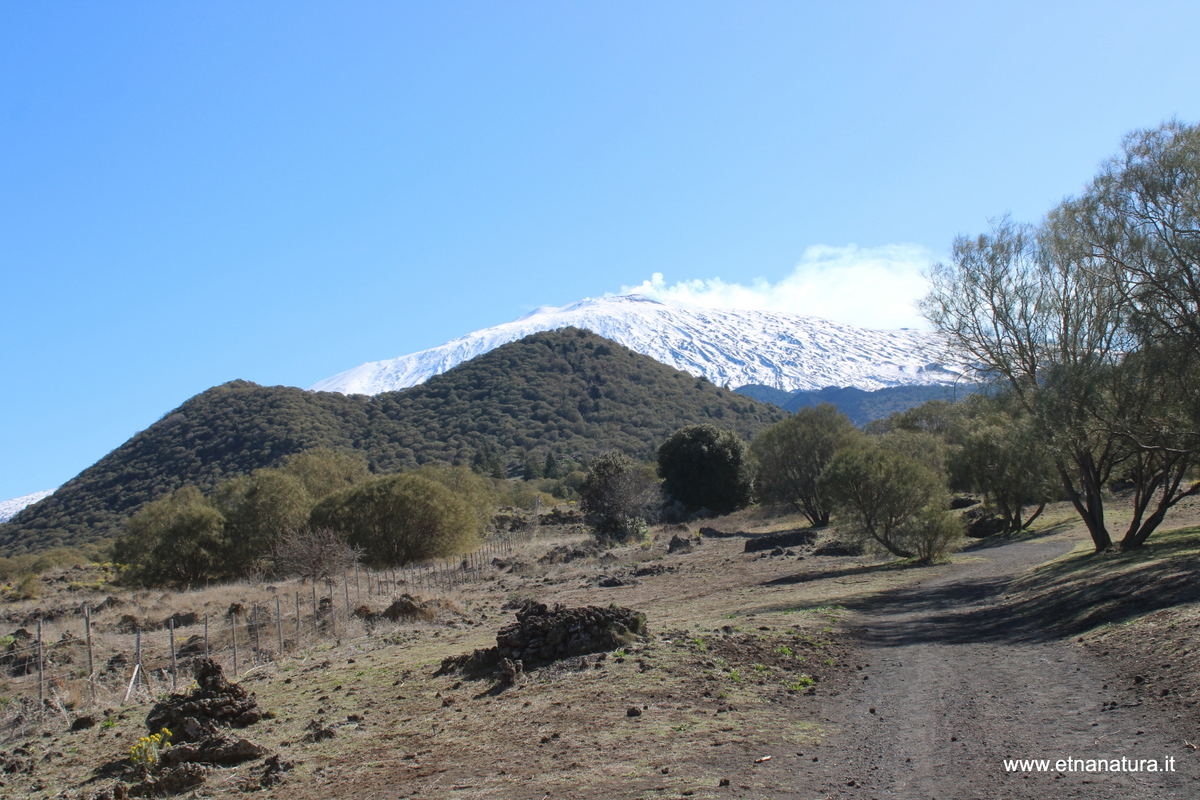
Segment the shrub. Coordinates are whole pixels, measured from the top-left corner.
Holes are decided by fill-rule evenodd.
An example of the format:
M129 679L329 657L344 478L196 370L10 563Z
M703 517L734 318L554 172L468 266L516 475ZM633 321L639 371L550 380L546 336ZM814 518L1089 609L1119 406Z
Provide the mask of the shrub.
M274 547L274 558L276 570L283 575L296 575L314 581L338 574L356 564L360 555L348 544L343 536L328 528L313 528L306 525L288 532Z
M663 479L662 492L691 511L703 508L718 514L725 514L747 506L751 500L752 480L745 443L734 432L722 430L710 424L681 427L660 446L657 452L659 476Z
M479 518L459 496L439 483L412 473L402 473L370 480L332 494L314 508L309 523L315 528L328 528L344 536L350 547L361 548L365 561L376 566L394 566L418 560L455 554L471 549L478 544L482 526Z
M127 578L147 586L174 582L188 587L197 582L222 576L227 564L228 542L224 534L225 521L220 512L194 486L186 486L165 498L146 505L129 520L125 533L114 545L115 561L128 565Z
M920 563L929 563L942 558L957 550L961 543L964 533L964 522L961 517L939 508L927 505L898 531L897 539Z
M842 450L834 456L822 474L820 481L823 489L849 519L853 533L878 545L895 555L905 558L918 556L912 548L912 537L921 538L919 521L931 508L946 509L946 492L943 478L923 464L899 452L869 442ZM928 532L932 537L935 531L931 528Z
M600 541L626 541L635 537L646 527L647 519L661 502L661 494L657 483L646 469L619 451L611 451L595 458L580 489L580 505L588 525Z

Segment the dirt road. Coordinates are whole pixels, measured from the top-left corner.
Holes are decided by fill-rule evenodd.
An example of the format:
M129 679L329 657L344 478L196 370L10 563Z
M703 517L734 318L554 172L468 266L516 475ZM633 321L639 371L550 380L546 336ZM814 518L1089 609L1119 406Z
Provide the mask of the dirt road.
M865 798L935 798L951 800L978 798L1200 798L1200 759L1159 710L1134 701L1115 676L1072 641L1040 640L1036 626L1010 622L999 608L1008 579L1068 549L1062 540L1022 542L976 551L977 558L939 576L871 598L854 611L865 667L861 678L827 712L841 733L820 750L825 796ZM1176 771L1092 772L1053 769L1058 759L1153 760L1161 771L1173 763ZM1007 759L1049 759L1050 771L1005 771Z

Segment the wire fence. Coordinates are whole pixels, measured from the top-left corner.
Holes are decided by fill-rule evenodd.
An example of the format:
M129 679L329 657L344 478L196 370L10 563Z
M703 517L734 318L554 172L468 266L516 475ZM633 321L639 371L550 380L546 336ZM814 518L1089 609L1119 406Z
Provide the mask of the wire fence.
M338 576L304 584L296 591L274 590L274 596L265 602L232 604L224 615L177 613L160 624L148 626L134 622L124 629L108 624L102 632L92 623L94 609L87 603L79 607L75 619L55 620L56 640L47 642L42 619L38 618L35 631L18 630L7 648L0 647L0 671L9 677L8 694L35 701L38 713L61 713L70 724L70 711L154 701L166 691L177 691L190 683L190 664L196 658L213 658L231 675L245 675L259 666L296 655L320 643L369 635L383 616L371 608L395 601L405 594L446 594L467 583L483 580L494 571L493 559L512 553L517 545L533 538L533 528L490 535L478 550L460 557L430 560L382 570L351 567Z

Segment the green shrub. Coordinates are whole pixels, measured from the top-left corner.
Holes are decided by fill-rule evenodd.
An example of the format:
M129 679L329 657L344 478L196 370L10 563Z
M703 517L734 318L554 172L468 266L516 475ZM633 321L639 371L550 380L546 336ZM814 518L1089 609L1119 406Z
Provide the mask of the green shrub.
M921 557L913 548L913 541L926 536L938 538L946 531L933 523L930 509L945 509L947 505L944 479L924 464L904 454L867 441L838 452L823 471L820 481L822 487L848 519L852 533L902 558Z
M580 490L580 506L587 522L596 537L602 541L623 542L644 534L648 519L661 503L661 494L657 483L646 468L619 451L610 451L595 459Z
M677 501L689 511L705 509L717 514L726 514L750 504L753 483L745 442L736 433L720 429L710 423L681 427L659 447L657 452L658 472L663 481L661 490L671 500Z
M963 539L964 525L962 517L936 507L926 506L898 531L897 539L920 563L929 563L943 558L958 549Z
M440 483L410 472L373 479L330 495L313 509L310 519L313 528L327 528L344 536L349 545L362 550L365 562L380 567L395 566L418 560L451 555L470 550L477 546L482 528L480 517L460 497Z

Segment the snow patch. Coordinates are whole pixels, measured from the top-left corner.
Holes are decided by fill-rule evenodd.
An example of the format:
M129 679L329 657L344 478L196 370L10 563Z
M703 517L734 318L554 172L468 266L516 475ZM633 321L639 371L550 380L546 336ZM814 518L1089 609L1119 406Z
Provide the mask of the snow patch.
M0 501L0 523L4 523L13 517L23 509L53 494L53 490L39 492L8 500Z
M946 363L946 341L937 333L914 330L874 330L791 313L733 309L688 308L668 305L638 294L582 300L563 307L541 307L512 322L474 332L434 348L389 360L367 363L319 382L310 390L372 395L411 387L481 354L534 333L568 327L584 328L675 368L729 389L755 383L785 391L815 390L825 386L853 387L868 391L899 385L949 385L961 379L960 371ZM942 369L926 368L937 363Z

